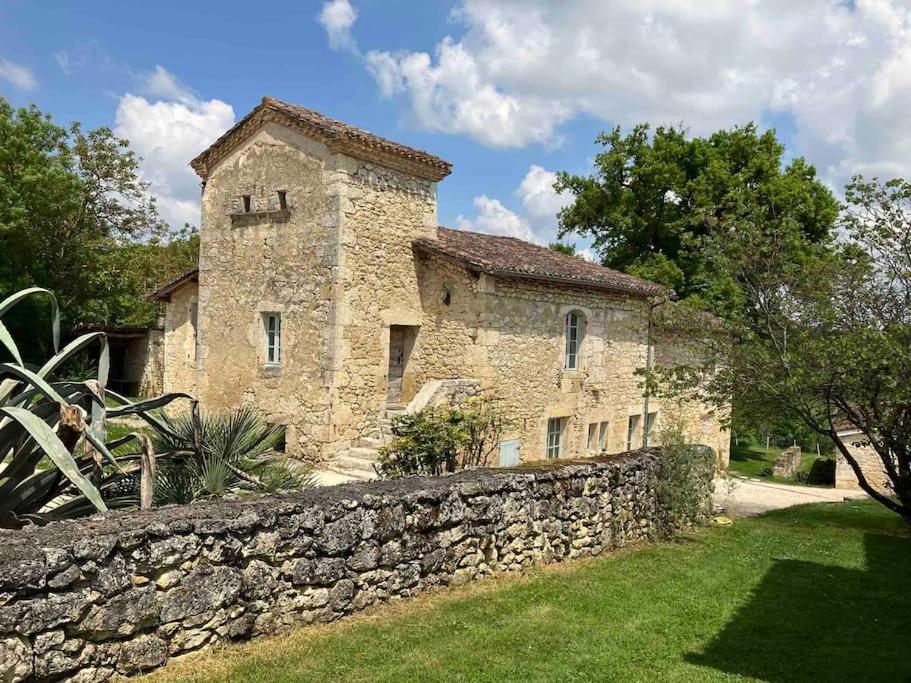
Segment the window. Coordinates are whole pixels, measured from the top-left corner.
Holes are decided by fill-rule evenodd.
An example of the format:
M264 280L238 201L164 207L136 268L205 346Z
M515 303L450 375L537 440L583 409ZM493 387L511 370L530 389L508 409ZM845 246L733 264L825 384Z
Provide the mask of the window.
M565 319L565 336L566 340L565 357L565 370L576 370L579 366L579 355L581 346L583 331L583 319L581 314L577 312L570 312Z
M563 435L566 422L566 418L552 418L548 420L547 429L547 436L546 455L547 459L557 459L561 457L563 448Z
M608 422L605 421L600 423L600 427L598 443L598 451L600 452L605 451L607 447L608 433Z
M598 423L589 423L588 428L587 449L591 452L596 452L598 444Z
M653 431L657 418L658 412L650 412L647 419L646 424L645 430L646 434L646 439L649 445L656 445L652 443L652 435Z
M279 210L287 210L287 200L286 191L282 190L277 191L279 206Z
M264 316L266 339L266 365L279 365L281 361L281 316L277 313L269 313Z
M596 422L588 424L588 432L587 447L589 452L598 453L605 451L607 446L608 432L609 423L606 420L601 422Z
M639 430L641 419L641 415L633 415L629 417L626 450L632 450L639 447Z
M245 213L250 213L252 209L252 199L251 195L242 195L243 204L243 208Z

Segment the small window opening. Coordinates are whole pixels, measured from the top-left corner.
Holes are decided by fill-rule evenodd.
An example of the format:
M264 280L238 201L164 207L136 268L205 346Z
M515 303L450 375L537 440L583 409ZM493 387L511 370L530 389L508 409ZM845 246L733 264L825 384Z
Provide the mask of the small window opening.
M564 434L567 418L552 418L548 420L547 428L546 459L559 459L563 453L563 446Z
M243 203L244 213L250 213L252 208L252 199L251 195L242 195Z
M588 426L587 449L591 452L596 452L597 448L597 435L598 423L590 423Z
M627 440L626 447L628 451L639 448L640 444L639 433L639 429L641 421L641 415L631 415L628 420Z
M570 312L565 318L565 359L564 368L567 370L577 370L579 367L579 356L583 334L583 320L581 314L576 312Z
M444 287L443 301L444 305L449 306L451 303L451 289L448 287Z
M281 316L277 313L269 313L264 316L265 329L266 335L266 365L280 365L281 361Z
M279 206L279 210L287 210L287 202L286 191L282 190L277 191Z

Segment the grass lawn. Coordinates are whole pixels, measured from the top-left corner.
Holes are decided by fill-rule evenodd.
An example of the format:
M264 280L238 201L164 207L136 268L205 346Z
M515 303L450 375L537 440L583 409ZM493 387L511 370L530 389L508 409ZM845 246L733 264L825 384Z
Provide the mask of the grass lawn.
M777 447L766 448L759 445L733 445L731 451L729 469L734 473L752 477L759 477L761 472L766 468L771 468L777 456L784 450ZM803 452L801 458L800 472L808 472L817 458L815 451ZM785 483L794 484L794 478L763 477L763 479Z
M773 681L910 680L911 668L906 642L911 622L911 531L895 516L870 502L804 506L734 523L733 527L700 530L676 541L620 552L608 557L540 569L523 576L501 576L463 588L436 592L342 621L186 657L151 678L170 681L551 681L639 681L766 680Z

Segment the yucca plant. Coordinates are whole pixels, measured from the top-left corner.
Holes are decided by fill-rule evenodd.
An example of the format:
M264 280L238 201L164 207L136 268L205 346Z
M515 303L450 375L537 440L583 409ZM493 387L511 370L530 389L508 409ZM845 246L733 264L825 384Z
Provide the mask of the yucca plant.
M101 332L86 333L59 349L60 321L57 300L49 290L31 287L0 301L0 344L9 360L0 363L0 527L17 527L27 523L99 512L128 505L151 506L156 455L149 437L137 431L106 444L106 418L133 415L142 418L157 431L166 431L169 427L151 412L188 395L175 393L136 403L106 389L109 361L106 336ZM38 368L24 363L19 347L1 320L11 308L31 297L44 297L50 303L53 356ZM65 364L92 347L98 347L97 374L93 379L74 381L59 378L59 372Z
M155 491L155 504L189 503L201 498L243 494L247 492L277 492L298 490L315 485L312 476L307 469L283 456L275 450L284 441L285 427L267 423L251 407L243 407L229 412L205 413L194 410L174 416L162 415L163 430L156 429L153 439L156 450L175 454L158 469Z

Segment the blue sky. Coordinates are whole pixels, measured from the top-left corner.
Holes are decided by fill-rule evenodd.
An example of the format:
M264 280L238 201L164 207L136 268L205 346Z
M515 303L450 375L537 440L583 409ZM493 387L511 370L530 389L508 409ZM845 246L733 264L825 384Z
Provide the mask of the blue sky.
M596 133L616 124L627 127L639 121L685 123L697 134L752 120L776 127L792 154L806 154L836 190L853 172L907 174L911 153L911 126L906 115L911 99L911 34L907 2L864 0L849 4L832 0L738 2L579 0L461 0L450 2L406 2L402 0L343 0L263 3L207 2L31 2L7 0L0 5L0 94L16 105L36 104L60 121L77 120L90 127L108 125L128 136L146 160L143 168L170 222L193 214L194 190L185 162L267 95L303 105L451 160L455 170L439 187L440 223L547 241L555 232L553 213L562 203L548 188L555 170L584 171L590 167Z

